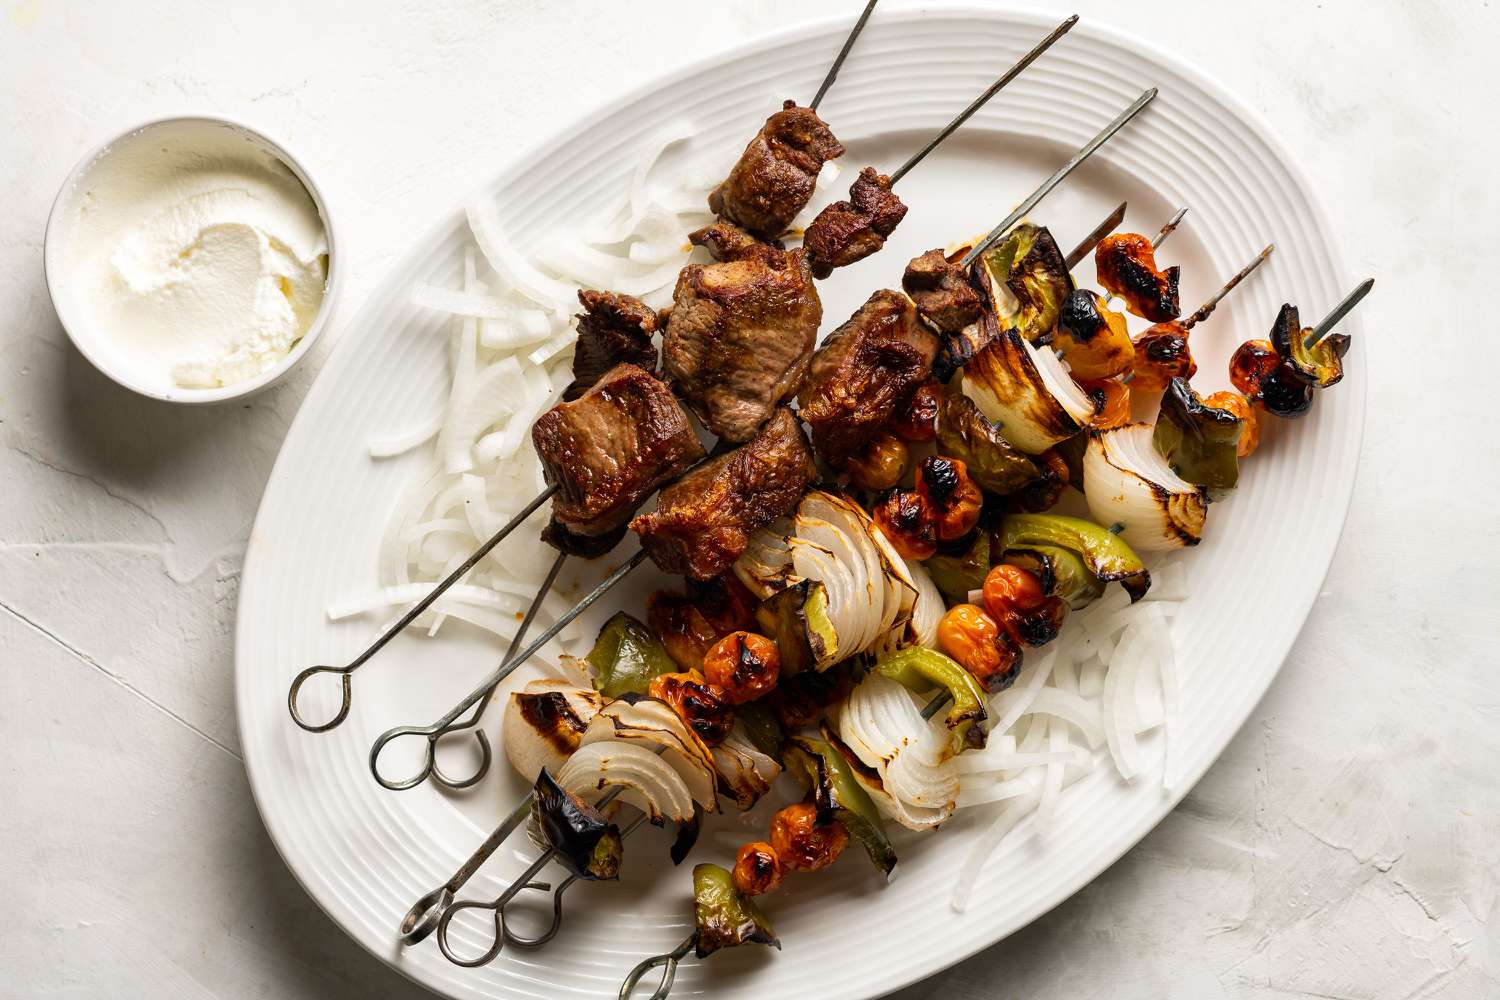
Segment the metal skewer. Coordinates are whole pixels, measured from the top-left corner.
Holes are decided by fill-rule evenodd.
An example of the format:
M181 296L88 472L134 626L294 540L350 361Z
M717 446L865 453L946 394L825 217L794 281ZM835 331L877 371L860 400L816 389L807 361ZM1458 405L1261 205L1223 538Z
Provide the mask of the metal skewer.
M438 784L453 790L459 790L471 787L481 781L491 765L493 754L488 738L479 726L497 688L491 687L468 720L447 726L427 735L423 763L416 773L404 779L391 780L381 774L376 756L372 756L370 763L372 773L378 783L389 790L398 791L415 787L431 776ZM437 746L443 738L465 730L472 730L480 748L480 761L475 771L469 777L455 780L443 775L437 764ZM534 597L507 648L503 662L509 662L514 656L568 557L560 551Z
M1324 319L1320 321L1304 341L1305 349L1311 349L1332 331L1335 326L1373 289L1374 279L1370 278L1365 280L1336 305Z
M1085 236L1075 248L1064 257L1066 269L1070 271L1088 255L1106 237L1110 235L1122 224L1127 208L1127 202L1122 201L1104 220Z
M869 0L833 62L809 105L809 109L816 111L821 101L833 84L843 64L874 10L877 0Z
M1034 192L1018 206L962 259L961 266L968 267L995 243L1002 239L1011 228L1037 205L1047 194L1116 133L1157 96L1156 87L1145 91L1118 116L1088 142Z
M466 559L353 660L345 666L318 665L307 668L296 675L288 689L288 710L297 725L309 732L326 732L338 726L347 718L352 702L352 673L369 660L475 566L556 492L557 486L553 485L546 488ZM298 706L298 696L305 682L319 673L338 675L341 682L341 704L336 714L325 723L311 723L304 718Z
M1274 243L1268 245L1253 259L1231 278L1195 312L1180 324L1184 330L1189 330L1210 315L1222 299L1268 258L1275 250Z
M890 175L890 186L894 185L1001 90L1074 26L1080 18L1075 14L1066 19L1036 45L942 129L926 144Z

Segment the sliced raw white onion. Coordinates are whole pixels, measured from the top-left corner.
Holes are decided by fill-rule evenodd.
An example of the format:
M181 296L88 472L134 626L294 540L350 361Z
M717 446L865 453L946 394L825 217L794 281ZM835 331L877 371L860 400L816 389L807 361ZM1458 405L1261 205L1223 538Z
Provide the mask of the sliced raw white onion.
M1151 552L1196 545L1201 538L1209 500L1205 490L1178 477L1154 447L1152 425L1137 423L1093 434L1088 445L1083 462L1085 494L1091 515L1101 524L1124 526L1119 536L1138 552Z

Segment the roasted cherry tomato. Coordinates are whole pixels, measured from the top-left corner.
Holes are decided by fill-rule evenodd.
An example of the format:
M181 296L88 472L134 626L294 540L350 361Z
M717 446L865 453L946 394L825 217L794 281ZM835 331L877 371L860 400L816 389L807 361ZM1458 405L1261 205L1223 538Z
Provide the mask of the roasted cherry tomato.
M1273 415L1287 419L1300 418L1311 410L1314 391L1313 386L1305 382L1290 363L1282 362L1261 379L1258 392L1250 397L1253 403Z
M1229 363L1229 372L1231 384L1252 401L1259 393L1261 381L1279 366L1281 359L1268 339L1253 339L1245 342L1236 349Z
M989 615L1017 645L1040 646L1057 637L1067 613L1067 604L1059 597L1048 597L1039 579L1033 574L1017 566L1002 564L992 568L986 577L982 589L985 608Z
M1258 446L1260 433L1259 414L1246 397L1239 392L1228 390L1222 390L1203 398L1203 403L1208 407L1222 409L1232 413L1243 422L1236 455L1241 459L1252 454Z
M950 541L963 537L977 524L983 503L983 493L969 477L965 463L960 460L933 455L923 459L916 478L917 490L934 513L936 537L940 541Z
M1095 403L1096 413L1089 423L1092 428L1102 430L1123 426L1131 421L1132 412L1131 407L1130 386L1113 378L1095 381L1079 380L1079 384Z
M708 683L698 671L690 672L661 674L652 679L648 687L648 695L669 705L707 745L714 746L724 741L733 725L733 710L722 689Z
M893 433L880 432L859 452L848 461L847 469L851 482L858 488L875 492L886 490L896 486L904 475L909 456L907 445Z
M899 438L910 443L928 442L934 439L936 431L936 419L941 400L941 385L935 380L931 379L915 387L905 401L898 405L888 425L888 429Z
M1018 669L1020 657L1019 651L993 618L976 604L960 604L949 609L940 621L937 632L937 642L940 650L956 661L989 690L997 690L1007 685Z
M718 641L704 658L704 674L709 684L721 689L725 701L731 704L740 704L760 698L771 691L777 683L781 666L779 650L774 641L762 635L746 631L736 631Z
M1175 376L1190 379L1198 371L1188 344L1187 330L1177 323L1167 322L1151 326L1135 340L1136 351L1131 382L1131 391L1164 391Z
M739 891L748 896L760 895L779 887L784 874L781 859L770 843L759 841L745 844L738 850L732 873L733 882Z
M773 816L770 825L770 843L773 851L785 867L792 870L815 871L831 865L847 845L850 836L843 823L835 819L823 824L817 821L818 810L811 802L803 802L784 807Z
M872 512L872 519L899 554L906 559L925 560L935 554L937 547L937 517L931 506L920 493L910 490L895 490L877 503Z

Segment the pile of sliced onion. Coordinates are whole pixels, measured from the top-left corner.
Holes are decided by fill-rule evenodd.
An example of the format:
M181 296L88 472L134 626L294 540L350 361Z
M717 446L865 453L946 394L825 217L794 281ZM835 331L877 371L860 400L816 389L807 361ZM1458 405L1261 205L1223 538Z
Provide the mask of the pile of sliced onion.
M1150 552L1196 545L1201 537L1209 499L1205 490L1180 478L1155 448L1151 424L1135 423L1094 434L1089 442L1083 463L1085 493L1092 516L1102 525L1123 525L1120 535L1136 552Z

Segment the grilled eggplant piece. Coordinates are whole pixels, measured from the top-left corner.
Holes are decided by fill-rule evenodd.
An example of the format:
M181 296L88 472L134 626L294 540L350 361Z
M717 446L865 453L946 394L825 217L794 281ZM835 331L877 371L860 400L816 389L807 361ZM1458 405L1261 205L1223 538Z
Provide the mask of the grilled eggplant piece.
M782 110L771 115L736 163L725 180L708 196L709 209L765 240L780 236L811 198L817 176L825 162L843 155L845 149L816 112L787 99Z
M1054 345L1068 365L1075 378L1093 380L1109 379L1131 369L1135 351L1124 317L1119 313L1109 309L1100 296L1088 289L1074 289L1063 302L1058 315Z
M1234 489L1238 478L1238 448L1244 424L1234 413L1206 405L1185 379L1174 377L1163 397L1153 433L1155 447L1178 475L1189 482L1207 488L1212 496Z
M1035 347L1013 328L1002 333L971 358L963 371L962 390L1010 443L1027 454L1035 455L1080 432L1094 414L1094 402L1071 378L1048 346Z
M578 398L598 381L603 374L621 363L629 363L654 374L658 364L658 352L651 338L657 329L657 313L635 297L611 292L580 290L578 296L585 312L577 317L577 339L573 361L574 380L564 391L562 399L571 401Z
M620 832L616 825L607 821L599 810L567 792L544 768L536 780L534 810L541 831L556 860L572 874L586 880L616 880L624 854Z
M1180 315L1179 287L1180 267L1174 265L1163 271L1158 270L1150 240L1141 234L1125 233L1108 236L1099 243L1095 251L1095 263L1098 280L1107 291L1124 299L1129 311L1153 323L1162 323L1177 319Z
M1350 342L1349 336L1342 334L1330 334L1311 347L1306 347L1306 339L1312 334L1312 328L1301 328L1297 308L1290 304L1283 304L1271 332L1271 343L1276 352L1300 380L1316 388L1326 388L1339 382L1343 375L1342 358L1347 352Z
M822 209L807 230L803 241L814 276L820 279L829 277L834 269L854 263L879 251L906 214L907 208L892 190L890 178L866 165L851 186L849 199L832 203Z
M963 460L971 478L985 490L1003 496L1020 491L1044 475L1034 460L1011 445L971 399L955 388L948 388L943 393L937 420L937 446L939 454Z
M1023 223L1015 228L1001 243L984 253L975 272L978 283L987 291L990 305L1002 328L1014 328L1028 341L1046 343L1055 327L1062 304L1074 287L1064 258L1048 229Z
M548 482L559 486L553 501L553 516L560 526L575 535L602 536L626 524L639 505L661 485L677 477L705 454L682 407L665 384L633 364L620 364L603 375L598 382L576 400L559 403L542 415L533 426L532 438Z
M938 345L936 337L917 320L915 309L908 297L888 289L875 292L846 323L830 334L811 360L807 383L799 395L800 415L809 425L814 446L831 468L842 469L874 439L890 420L898 403L928 378Z
M750 442L707 461L661 492L655 512L637 516L630 524L655 563L664 571L706 581L727 571L744 550L752 532L791 512L817 474L812 454L799 423L788 408L781 406Z
M774 413L778 405L794 397L803 384L823 312L803 250L782 251L765 244L756 244L729 261L684 267L678 280L663 342L663 368L689 405L713 434L732 443L747 442Z
M704 958L721 949L750 943L770 945L780 950L780 944L768 920L752 900L738 891L728 870L714 864L699 864L693 870L695 929L694 940L697 958Z

